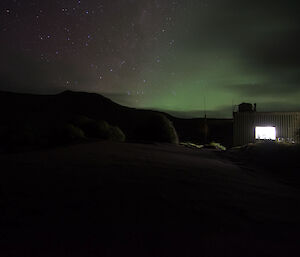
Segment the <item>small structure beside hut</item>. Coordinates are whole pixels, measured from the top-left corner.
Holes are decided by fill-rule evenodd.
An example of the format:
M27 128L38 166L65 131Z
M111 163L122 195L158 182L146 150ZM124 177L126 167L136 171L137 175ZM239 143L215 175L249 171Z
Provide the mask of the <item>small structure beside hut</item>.
M299 135L300 129L300 112L256 112L256 104L243 103L238 106L238 111L233 111L233 145L238 146L256 142L262 140L273 140L292 143L299 143L300 141Z

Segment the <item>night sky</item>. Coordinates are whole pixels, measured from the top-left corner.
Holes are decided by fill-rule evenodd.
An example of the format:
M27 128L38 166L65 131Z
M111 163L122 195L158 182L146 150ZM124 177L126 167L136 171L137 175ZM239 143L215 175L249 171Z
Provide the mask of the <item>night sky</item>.
M1 41L0 76L0 90L43 94L56 93L69 89L74 90L100 93L121 104L134 107L164 110L180 116L203 116L204 105L210 117L231 117L232 104L238 104L244 101L257 104L257 109L262 111L279 110L300 110L300 10L296 1L272 1L256 0L250 1L230 0L62 0L0 0L0 37Z

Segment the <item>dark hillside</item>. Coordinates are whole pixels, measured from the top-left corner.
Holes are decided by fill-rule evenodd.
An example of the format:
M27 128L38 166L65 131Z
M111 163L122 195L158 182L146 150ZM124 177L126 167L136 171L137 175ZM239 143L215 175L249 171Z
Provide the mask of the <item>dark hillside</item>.
M152 119L153 115L163 114L172 121L176 129L181 141L189 141L199 143L204 143L210 141L216 141L231 147L231 132L232 120L196 119L183 119L177 118L165 113L147 110L140 110L119 105L109 99L98 94L81 92L66 91L56 95L40 95L24 94L5 92L0 92L0 108L1 119L0 128L9 126L18 127L28 124L33 124L43 130L50 128L58 123L67 122L71 122L74 117L79 115L98 120L105 120L111 124L120 127L124 132L128 140L140 140L140 137L137 138L136 134L137 130Z

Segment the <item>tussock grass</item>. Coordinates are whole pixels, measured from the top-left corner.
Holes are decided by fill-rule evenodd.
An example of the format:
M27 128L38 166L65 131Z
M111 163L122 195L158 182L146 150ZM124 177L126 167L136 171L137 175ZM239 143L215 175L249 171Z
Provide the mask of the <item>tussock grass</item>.
M210 142L208 145L209 147L214 148L217 150L224 151L226 151L226 147L222 145L219 143L214 142Z
M205 146L203 145L201 145L189 142L181 142L180 145L182 145L186 147L197 149L201 149Z

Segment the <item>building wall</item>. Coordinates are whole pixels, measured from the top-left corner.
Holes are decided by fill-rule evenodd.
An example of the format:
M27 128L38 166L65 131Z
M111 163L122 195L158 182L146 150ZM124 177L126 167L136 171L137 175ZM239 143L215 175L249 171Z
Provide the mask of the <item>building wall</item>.
M255 142L255 126L276 126L276 138L282 138L286 140L292 140L299 143L299 138L295 135L300 128L300 112L234 112L233 115L234 120L233 127L233 141L234 146L242 145Z

